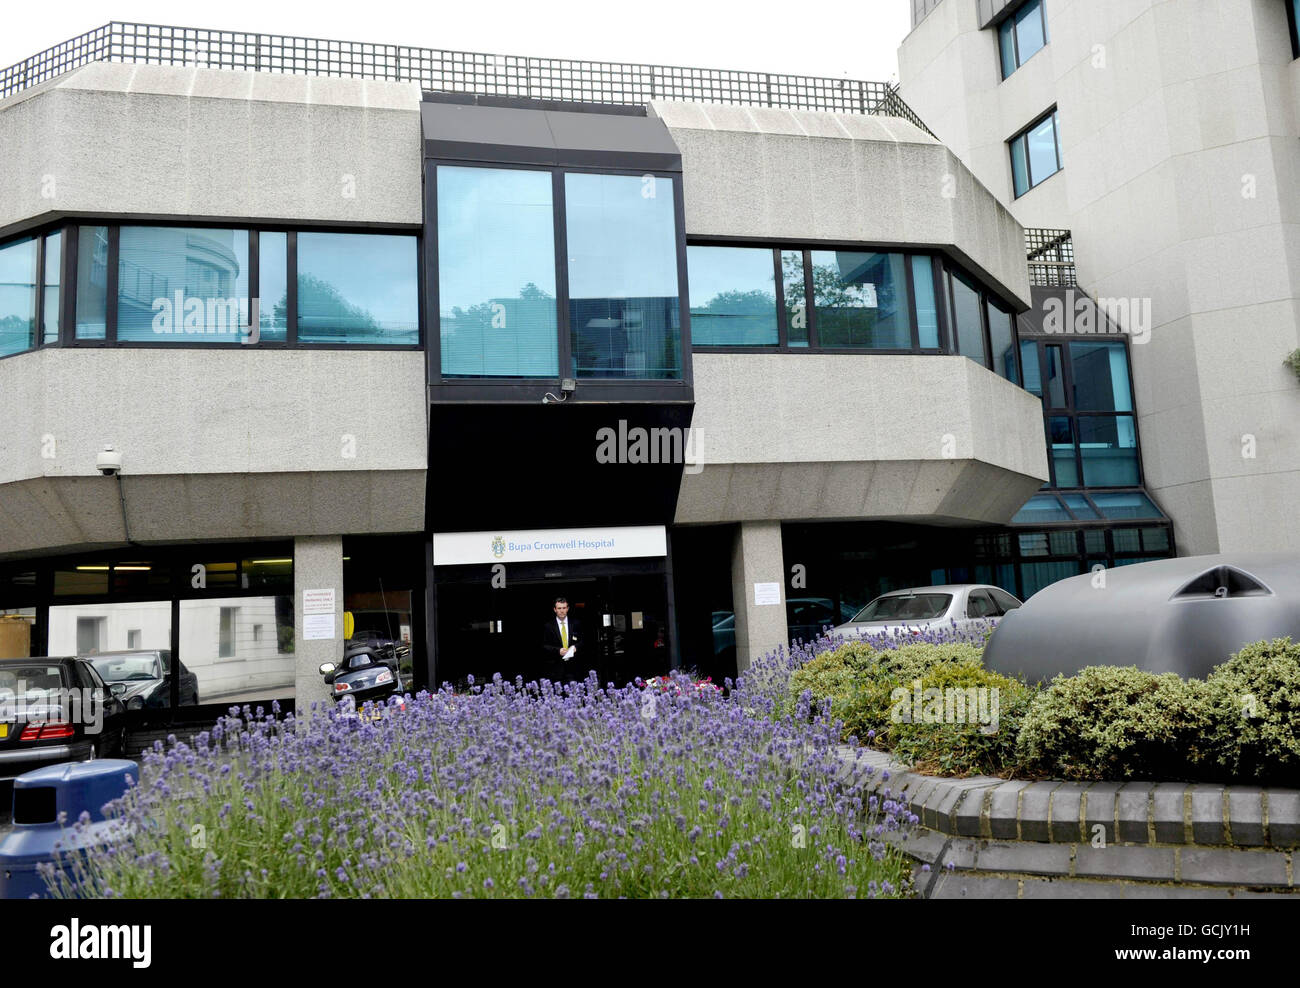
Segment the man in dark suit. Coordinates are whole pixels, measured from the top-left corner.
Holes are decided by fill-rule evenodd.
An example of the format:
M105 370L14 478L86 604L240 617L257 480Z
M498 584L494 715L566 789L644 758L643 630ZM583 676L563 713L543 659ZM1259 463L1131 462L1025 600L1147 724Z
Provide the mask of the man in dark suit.
M582 678L579 668L580 656L584 654L585 648L578 623L568 615L569 605L565 598L557 597L553 604L554 617L545 623L542 635L543 664L539 674L558 683Z

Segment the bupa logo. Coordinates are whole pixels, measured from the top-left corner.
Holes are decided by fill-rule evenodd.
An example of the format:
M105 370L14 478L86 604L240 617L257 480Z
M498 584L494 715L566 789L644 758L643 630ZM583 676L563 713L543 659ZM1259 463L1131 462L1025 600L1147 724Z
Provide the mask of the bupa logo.
M55 959L129 959L136 969L149 968L151 961L151 925L103 925L89 924L83 927L77 918L73 918L69 925L56 925L51 928L50 956Z
M492 540L491 549L493 556L498 559L504 556L506 549L505 542L502 536L497 536Z

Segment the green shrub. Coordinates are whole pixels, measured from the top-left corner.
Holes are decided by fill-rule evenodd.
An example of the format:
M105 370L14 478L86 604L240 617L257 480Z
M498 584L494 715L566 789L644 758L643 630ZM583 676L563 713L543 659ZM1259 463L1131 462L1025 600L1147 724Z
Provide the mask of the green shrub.
M1017 767L1016 750L1019 731L1035 692L1022 682L992 672L975 661L936 664L920 680L921 695L918 704L916 680L902 683L891 713L891 725L885 740L897 755L922 771L936 771L945 775L999 774Z
M1158 675L1131 667L1091 666L1068 678L1059 676L1033 700L1021 726L1016 757L1026 768L1070 779L1117 779L1140 778L1177 780L1202 776L1212 718L1207 683L1195 679L1185 681L1173 673Z
M1212 671L1207 680L1213 724L1210 739L1214 763L1225 768L1230 777L1293 783L1300 775L1300 646L1287 638L1248 645Z
M805 690L811 691L815 705L828 700L832 700L832 710L838 717L844 702L853 691L855 682L875 660L875 650L865 642L852 641L819 655L797 670L790 678L790 706L792 710Z

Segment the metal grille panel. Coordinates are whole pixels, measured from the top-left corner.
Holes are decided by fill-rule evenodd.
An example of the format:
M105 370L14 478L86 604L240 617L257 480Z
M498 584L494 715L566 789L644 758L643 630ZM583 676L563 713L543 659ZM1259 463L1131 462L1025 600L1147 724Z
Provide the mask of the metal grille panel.
M93 61L211 68L418 83L425 90L551 100L640 105L656 99L777 107L899 117L931 133L889 83L732 70L526 57L124 22L111 22L0 71L0 99Z

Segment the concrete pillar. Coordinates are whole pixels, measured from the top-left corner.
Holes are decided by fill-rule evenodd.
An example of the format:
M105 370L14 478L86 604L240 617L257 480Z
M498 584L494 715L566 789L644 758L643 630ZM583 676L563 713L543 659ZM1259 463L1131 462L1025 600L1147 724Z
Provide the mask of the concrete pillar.
M296 537L294 550L296 693L295 707L299 717L308 716L313 701L330 702L330 691L319 673L319 666L326 662L339 663L343 653L343 575L342 540L340 536ZM335 598L334 635L329 639L305 640L304 595L305 591L333 589Z
M789 647L785 603L785 577L780 522L741 522L737 531L732 553L732 577L738 674L743 673L755 659L781 645ZM777 603L756 605L755 584L773 584L777 585Z

